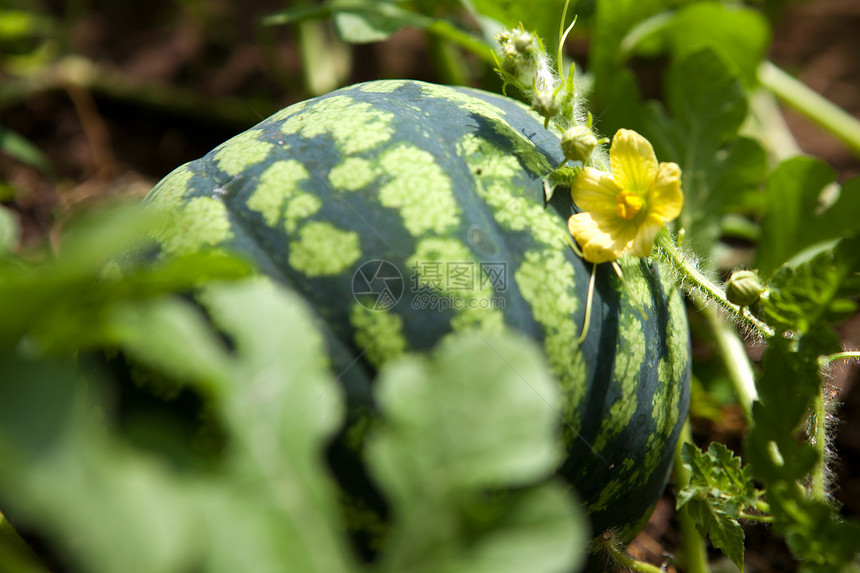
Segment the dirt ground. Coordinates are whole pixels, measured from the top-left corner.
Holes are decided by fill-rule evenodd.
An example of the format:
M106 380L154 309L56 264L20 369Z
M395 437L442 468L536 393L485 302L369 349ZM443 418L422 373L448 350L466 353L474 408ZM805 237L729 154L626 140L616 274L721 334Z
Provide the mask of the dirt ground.
M0 200L21 214L23 247L35 245L46 237L55 240L59 228L71 210L111 198L142 197L157 180L185 161L192 160L281 107L303 98L300 54L288 29L273 28L261 33L251 24L259 17L282 8L282 2L233 3L219 0L211 2L149 2L144 12L132 3L100 1L66 3L57 1L45 2L55 20L62 22L59 46L94 63L97 80L87 79L93 71L72 60L21 88L27 95L11 106L0 98L0 125L21 133L45 153L52 168L46 173L0 155L0 182L8 182L17 196L0 190ZM773 61L854 115L860 117L860 3L856 0L813 0L793 3L777 23L771 54ZM843 506L844 515L860 516L860 369L849 364L834 368L833 388L836 423L835 497ZM385 45L358 47L353 54L354 69L347 82L380 77L436 78L421 64L427 53L420 34L404 32ZM846 147L790 110L785 112L786 121L804 152L824 159L837 170L840 182L860 174L860 162ZM678 546L671 498L667 497L633 547L644 558L658 563L669 547ZM748 571L794 571L796 567L785 548L763 526L748 528ZM721 426L700 422L695 425L697 442L717 438L738 442L743 430L738 412L728 411ZM860 319L854 318L840 329L846 345L860 348ZM179 3L189 8L179 12Z

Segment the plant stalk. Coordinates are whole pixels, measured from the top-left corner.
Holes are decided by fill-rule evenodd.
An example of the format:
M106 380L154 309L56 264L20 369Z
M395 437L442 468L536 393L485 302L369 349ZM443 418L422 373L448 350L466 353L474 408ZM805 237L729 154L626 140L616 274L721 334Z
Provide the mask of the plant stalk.
M817 459L811 475L810 487L812 498L819 500L826 501L827 493L827 437L826 432L827 420L826 403L824 395L824 386L822 385L813 403L813 407L810 413L809 432L811 442L816 452Z
M709 573L710 570L707 557L705 542L699 533L685 506L679 509L677 514L681 532L681 547L685 564L685 570L689 573ZM683 464L681 456L681 449L684 443L692 443L692 439L689 421L686 421L682 430L681 437L675 449L673 473L676 492L680 491L690 483L691 473Z
M629 571L633 571L639 573L664 573L664 570L659 567L646 562L636 560L623 553L622 555L617 557L617 564Z
M825 360L828 365L833 362L839 360L860 360L860 351L845 351L843 352L835 353L825 357Z
M758 78L762 85L773 93L782 101L846 144L855 155L860 157L860 121L769 61L764 61L758 69Z
M492 66L496 65L495 53L492 47L477 37L461 30L444 20L434 20L426 26L427 32L434 34L444 39L460 46L478 57L486 63Z
M713 307L707 307L702 311L707 320L722 359L739 401L744 411L748 424L753 424L752 406L754 401L758 399L754 375L750 361L743 343L738 336L733 326L726 322Z

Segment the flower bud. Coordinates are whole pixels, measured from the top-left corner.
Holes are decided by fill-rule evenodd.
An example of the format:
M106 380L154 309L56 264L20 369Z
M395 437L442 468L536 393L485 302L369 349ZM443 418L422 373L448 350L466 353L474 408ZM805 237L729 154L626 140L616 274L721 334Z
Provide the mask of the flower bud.
M598 143L596 136L589 128L582 125L578 125L566 130L561 137L561 147L565 158L571 161L578 161L583 163L588 160Z
M542 51L541 45L535 36L521 28L513 30L504 30L495 36L500 45L501 59L501 70L508 74L526 86L530 86L537 72L539 58Z
M550 88L539 92L537 95L533 104L533 109L542 116L548 120L558 114L561 110L561 105L554 90Z
M742 307L748 307L757 302L765 289L755 271L745 270L741 270L733 272L726 284L726 296L729 301Z

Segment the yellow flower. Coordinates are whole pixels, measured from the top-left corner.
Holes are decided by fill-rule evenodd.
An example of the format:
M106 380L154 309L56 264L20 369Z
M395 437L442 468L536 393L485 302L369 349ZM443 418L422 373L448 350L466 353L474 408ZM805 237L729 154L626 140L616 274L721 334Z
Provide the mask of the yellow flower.
M582 249L584 258L594 264L611 261L625 254L641 258L650 254L655 237L664 224L679 216L683 203L680 179L681 171L676 163L658 163L652 146L646 139L634 131L621 129L614 136L610 150L611 174L587 166L578 173L571 189L573 201L583 212L571 216L568 225L570 232Z

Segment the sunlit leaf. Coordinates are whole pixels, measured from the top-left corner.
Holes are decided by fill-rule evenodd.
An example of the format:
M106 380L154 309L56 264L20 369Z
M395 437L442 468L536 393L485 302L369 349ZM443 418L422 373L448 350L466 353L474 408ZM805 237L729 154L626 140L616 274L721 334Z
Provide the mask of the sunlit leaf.
M765 211L762 223L762 234L756 261L757 266L764 275L768 274L806 249L819 243L858 233L857 222L860 218L860 178L856 178L843 185L835 202L826 200L821 194L834 180L835 174L831 168L819 160L807 157L794 157L779 164L768 178L765 193Z
M757 70L765 54L770 38L770 29L767 21L759 11L747 7L716 2L694 2L675 10L662 12L640 22L627 35L621 44L625 58L634 53L643 53L647 56L656 56L668 51L676 60L707 47L718 51L738 68L747 87L755 86Z
M852 298L860 294L858 282L860 275L860 238L855 237L842 241L835 247L796 267L784 266L774 276L769 285L769 292L762 302L762 309L768 321L777 328L805 333L816 327L820 328L844 318L856 308Z

